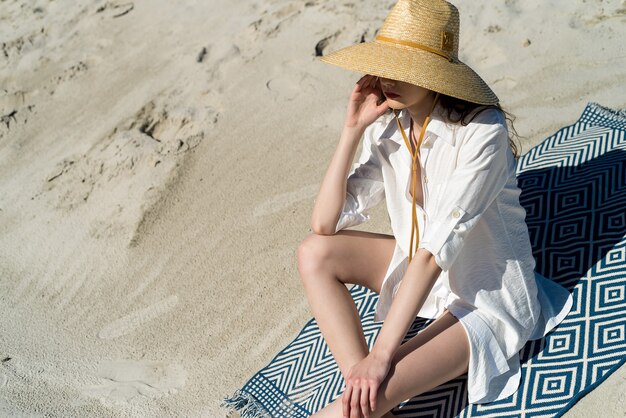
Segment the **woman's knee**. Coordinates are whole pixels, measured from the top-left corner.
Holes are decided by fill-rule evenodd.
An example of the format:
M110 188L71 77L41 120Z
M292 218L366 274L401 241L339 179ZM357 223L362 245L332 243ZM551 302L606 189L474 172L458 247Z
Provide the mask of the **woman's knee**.
M330 257L331 253L329 243L330 236L320 235L313 233L311 233L304 238L297 249L297 261L298 269L303 280L310 272L317 272L324 268Z

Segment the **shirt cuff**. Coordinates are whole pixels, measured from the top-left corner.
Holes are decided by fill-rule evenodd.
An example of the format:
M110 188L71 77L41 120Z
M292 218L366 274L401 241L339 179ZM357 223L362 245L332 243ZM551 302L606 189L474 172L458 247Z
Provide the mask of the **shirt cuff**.
M343 229L358 225L367 221L370 219L370 216L362 213L357 213L343 212L343 210L335 227L335 233Z
M423 235L419 243L418 248L423 248L429 251L435 257L435 261L443 271L449 270L461 249L463 245L463 237L465 232L469 227L468 222L461 222L466 214L465 210L459 206L454 206L443 220L433 220L427 224Z
M343 207L335 228L335 233L339 230L364 223L370 219L369 210L380 202L384 197L384 186L382 182L358 178L349 178L347 186L346 196Z

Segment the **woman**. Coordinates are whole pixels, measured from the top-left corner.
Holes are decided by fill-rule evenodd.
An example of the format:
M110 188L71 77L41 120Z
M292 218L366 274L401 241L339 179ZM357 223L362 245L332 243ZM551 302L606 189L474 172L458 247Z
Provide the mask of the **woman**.
M496 95L472 69L458 60L458 10L445 0L400 0L391 10L374 41L344 48L321 58L325 62L365 73L352 90L343 132L316 199L311 222L314 233L305 238L298 250L298 267L312 312L347 384L343 395L313 416L317 417L371 417L392 416L387 412L400 403L467 372L469 403L485 403L504 398L518 390L520 376L519 351L528 340L540 338L561 322L573 304L567 289L537 274L515 175L515 158L505 119ZM364 285L379 294L374 320L385 321L370 353L364 337L356 308L345 283ZM394 236L343 229L369 220L368 210L385 199ZM437 319L405 344L400 344L416 316ZM362 137L362 154L351 172L347 172Z

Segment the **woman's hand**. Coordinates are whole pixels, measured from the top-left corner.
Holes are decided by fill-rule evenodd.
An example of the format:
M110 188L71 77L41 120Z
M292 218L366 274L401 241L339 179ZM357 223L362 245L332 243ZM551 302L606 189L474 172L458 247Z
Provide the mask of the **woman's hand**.
M377 394L380 385L389 372L391 360L378 356L371 351L364 359L350 368L346 378L346 388L342 396L343 413L343 417L348 418L362 417L369 418L371 412L377 408L376 402Z
M389 108L387 101L383 94L378 77L370 75L364 75L356 84L351 95L348 106L345 126L347 127L364 129L372 123Z

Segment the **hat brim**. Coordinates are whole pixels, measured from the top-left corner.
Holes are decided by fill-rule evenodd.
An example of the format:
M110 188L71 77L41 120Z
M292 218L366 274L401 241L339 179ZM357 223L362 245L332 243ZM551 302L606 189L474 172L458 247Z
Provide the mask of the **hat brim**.
M349 46L333 52L319 58L323 62L341 67L345 69L410 83L450 96L483 105L497 104L499 100L483 79L471 68L459 60L451 61L436 54L409 46L388 44L381 42L372 41Z

